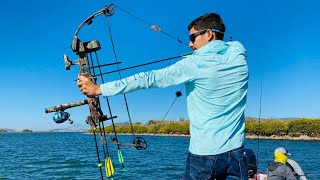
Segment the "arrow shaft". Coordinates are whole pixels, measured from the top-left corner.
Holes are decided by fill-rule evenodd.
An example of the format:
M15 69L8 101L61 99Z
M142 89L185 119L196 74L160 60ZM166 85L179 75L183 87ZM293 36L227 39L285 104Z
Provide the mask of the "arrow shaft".
M122 71L135 68L148 65L157 63L166 61L171 60L182 57L188 55L192 54L190 53L185 53L187 54L172 57L164 59L154 61L150 62L137 65L132 66L125 68L123 68L107 72L99 74L96 76L100 75L104 75L113 73Z

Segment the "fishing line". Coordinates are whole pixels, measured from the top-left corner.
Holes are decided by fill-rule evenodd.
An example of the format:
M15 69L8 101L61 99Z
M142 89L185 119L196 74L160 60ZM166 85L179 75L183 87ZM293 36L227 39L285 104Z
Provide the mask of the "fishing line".
M259 161L259 156L260 140L261 127L260 125L261 119L262 105L262 101L263 85L263 71L262 74L260 85L260 91L259 106L259 111L258 126L258 135L257 150L256 154L257 154L256 158L257 166L257 170L259 166L258 167Z
M72 132L75 136L82 146L82 149L86 150L88 153L92 153L91 152L88 147L84 145L83 140L83 138L81 141L81 139L75 130L74 131L70 128L74 127L78 127L77 128L81 127L79 122L78 124L77 122L77 124L72 125L69 127L64 128L63 130L70 130L70 132Z
M114 6L131 16L135 18L141 22L149 26L153 29L157 31L158 32L160 32L173 39L189 47L189 45L181 40L177 37L175 37L172 35L164 31L159 27L155 25L153 25L150 23L135 15L126 10L125 10L114 4Z
M183 94L181 92L185 85L183 85L180 90L181 91L177 91L176 94L176 96L174 100L171 105L162 119L162 122L164 120L170 111L177 99L177 98L181 96Z

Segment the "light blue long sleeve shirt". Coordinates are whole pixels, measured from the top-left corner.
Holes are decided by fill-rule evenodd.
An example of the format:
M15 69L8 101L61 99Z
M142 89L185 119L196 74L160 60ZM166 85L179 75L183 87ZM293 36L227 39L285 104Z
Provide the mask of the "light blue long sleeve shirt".
M246 61L246 51L240 42L227 42L215 40L198 49L191 55L163 69L155 70L139 73L117 81L110 82L100 85L103 96L111 96L131 92L139 89L158 88L162 88L174 85L185 83L187 100L188 113L190 120L190 142L189 151L194 154L201 155L214 155L229 151L242 146L245 134L244 129L245 120L244 115L248 84L248 69Z

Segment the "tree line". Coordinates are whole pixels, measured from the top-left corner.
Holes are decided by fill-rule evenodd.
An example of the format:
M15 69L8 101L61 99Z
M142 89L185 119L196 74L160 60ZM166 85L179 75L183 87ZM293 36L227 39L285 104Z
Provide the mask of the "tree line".
M246 121L246 133L248 134L252 134L266 136L270 136L274 135L281 136L285 136L298 137L302 135L306 135L310 137L320 137L320 119L314 119L300 118L302 119L283 121L274 119L270 119L262 121L259 122L257 119L251 118L247 118Z
M284 121L273 119L269 119L261 121L255 118L246 118L245 130L247 134L252 134L256 135L269 136L275 135L279 136L283 136L288 135L293 137L297 137L301 135L306 135L310 137L320 137L320 119L308 119L304 118L295 120L290 120ZM185 135L189 135L189 128L190 124L189 120L186 120L181 117L179 121L159 120L151 120L144 124L138 122L133 124L133 128L135 133L140 134L164 134ZM116 125L115 128L117 133L131 134L131 129L130 125ZM114 131L113 126L104 127L105 133L113 133ZM91 129L87 132L91 133L94 131ZM97 132L102 132L99 128Z
M189 135L189 128L190 124L189 120L186 120L180 117L179 121L161 120L152 120L148 121L145 125L139 122L135 123L132 125L135 133L140 134L168 134L185 135ZM116 125L115 128L117 133L122 133L129 134L132 132L131 127L130 125ZM112 133L114 132L113 127L111 124L110 126L103 128L105 129L105 133ZM89 129L88 133L92 133L94 131L91 129ZM100 129L97 129L98 132L100 132Z

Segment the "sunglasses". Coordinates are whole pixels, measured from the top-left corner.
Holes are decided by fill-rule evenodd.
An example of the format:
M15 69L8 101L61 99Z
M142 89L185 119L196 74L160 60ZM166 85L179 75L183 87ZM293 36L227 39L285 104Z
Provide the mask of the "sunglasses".
M196 37L200 35L205 33L205 31L206 33L208 29L205 29L201 30L189 35L189 39L192 43L195 42ZM214 32L217 32L224 33L216 29L211 29L213 33Z

